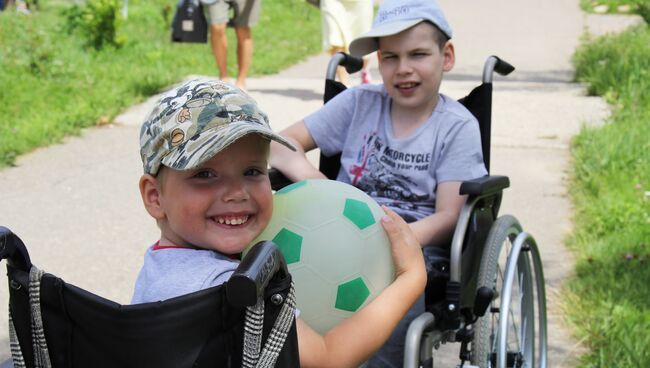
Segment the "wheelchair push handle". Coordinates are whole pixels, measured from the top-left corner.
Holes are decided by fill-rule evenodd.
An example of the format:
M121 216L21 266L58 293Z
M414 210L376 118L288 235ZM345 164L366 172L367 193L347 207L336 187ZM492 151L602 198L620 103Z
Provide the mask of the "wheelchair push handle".
M502 59L492 54L486 61L484 65L483 75L482 80L483 83L492 83L494 71L500 75L505 76L509 74L516 69L514 66Z
M329 61L326 73L326 79L335 80L337 67L340 66L344 67L349 74L352 74L362 69L363 65L363 58L353 56L342 52L337 52Z
M0 226L0 260L7 259L8 264L12 267L26 271L30 269L32 264L29 255L25 246L21 239L6 227Z
M264 297L264 291L271 280L276 274L283 279L289 275L285 259L275 244L270 241L260 241L251 248L226 284L227 297L231 304L242 307L255 305L259 297Z

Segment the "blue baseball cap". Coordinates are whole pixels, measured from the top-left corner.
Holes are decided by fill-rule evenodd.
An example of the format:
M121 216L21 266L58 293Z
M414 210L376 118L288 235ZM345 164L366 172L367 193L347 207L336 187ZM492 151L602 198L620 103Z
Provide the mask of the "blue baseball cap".
M352 55L357 56L363 56L368 54L377 50L379 46L378 38L394 35L414 26L423 21L429 21L439 28L447 37L452 38L452 31L442 11L435 0L385 0L379 9L371 30L352 41L349 48Z

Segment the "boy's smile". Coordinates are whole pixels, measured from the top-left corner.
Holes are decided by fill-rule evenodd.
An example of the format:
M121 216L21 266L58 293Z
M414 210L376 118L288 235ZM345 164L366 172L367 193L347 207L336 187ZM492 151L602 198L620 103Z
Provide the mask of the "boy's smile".
M385 88L393 100L392 110L408 110L412 113L419 113L428 116L434 110L438 100L439 89L443 73L450 70L453 66L454 60L453 47L449 42L440 48L436 40L434 26L426 22L422 22L396 35L379 38L379 70L383 80Z
M259 135L251 134L236 141L206 162L196 168L184 171L175 170L165 167L157 179L157 196L158 208L154 212L161 229L161 245L166 245L187 246L213 250L226 254L237 254L247 247L253 239L263 231L270 219L272 211L272 194L267 169L269 141Z

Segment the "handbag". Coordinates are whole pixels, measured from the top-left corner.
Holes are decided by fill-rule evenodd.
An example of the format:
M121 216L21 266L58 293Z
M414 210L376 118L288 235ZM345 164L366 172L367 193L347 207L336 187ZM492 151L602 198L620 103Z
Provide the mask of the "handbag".
M206 43L208 38L208 25L204 13L202 3L198 0L179 0L175 14L172 23L172 34L171 36L172 42L191 43Z

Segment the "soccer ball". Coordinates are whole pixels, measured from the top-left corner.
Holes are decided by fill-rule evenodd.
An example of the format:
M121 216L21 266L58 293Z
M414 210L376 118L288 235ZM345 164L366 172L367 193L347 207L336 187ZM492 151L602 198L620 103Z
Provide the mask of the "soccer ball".
M274 194L274 211L269 225L252 244L262 240L271 240L278 246L285 258L294 281L297 307L300 311L299 317L319 333L324 333L366 305L394 280L394 268L388 238L379 220L385 213L374 200L362 191L348 184L330 180L306 180L288 186Z

